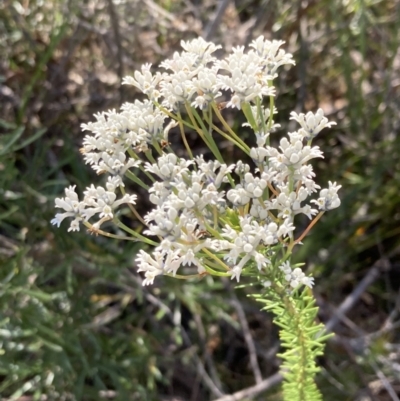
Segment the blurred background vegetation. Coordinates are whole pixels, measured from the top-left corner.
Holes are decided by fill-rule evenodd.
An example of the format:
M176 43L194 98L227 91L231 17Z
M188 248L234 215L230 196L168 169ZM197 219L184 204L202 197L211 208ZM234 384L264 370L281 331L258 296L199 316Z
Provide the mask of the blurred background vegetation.
M192 400L212 400L250 388L247 394L223 400L281 400L279 387L263 381L258 390L253 388L258 368L262 378L277 377L279 342L269 314L259 312L259 305L246 296L247 289L234 290L230 283L209 278L188 283L161 277L151 288L142 288L140 275L135 272L136 244L127 244L55 228L49 223L54 214L54 200L70 182L81 192L89 183L100 181L84 164L78 152L82 142L80 123L91 121L93 113L117 107L124 101L132 101L137 95L133 89L120 86L121 79L148 61L155 64L179 49L179 41L201 36L229 48L248 43L259 35L286 41L285 49L293 53L297 66L283 71L278 82L277 106L283 130L294 130L287 122L290 111L305 112L321 107L337 125L316 138L326 157L315 165L321 186L329 180L341 183L342 206L325 216L304 242L297 255L316 278L315 294L320 305L320 317L336 334L327 347L318 381L326 400L400 400L400 194L400 2L393 0L234 0L4 0L0 2L0 398L4 400Z

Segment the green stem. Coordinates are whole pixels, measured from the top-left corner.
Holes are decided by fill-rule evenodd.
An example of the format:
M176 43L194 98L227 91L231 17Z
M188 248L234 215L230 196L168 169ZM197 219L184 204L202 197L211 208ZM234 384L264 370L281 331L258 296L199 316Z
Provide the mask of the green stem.
M187 141L183 125L183 120L181 116L180 112L178 112L179 124L180 131L183 143L189 155L190 159L194 160L193 159L193 154Z
M142 164L140 164L138 168L153 182L155 182L155 180L153 176L147 171L144 168ZM134 149L128 148L128 153L133 159L137 160L141 160L141 158L132 150ZM145 185L144 182L143 185Z
M146 227L147 225L146 223L137 211L133 204L129 203L127 204L129 208L135 217ZM120 187L120 190L123 195L127 194L124 187Z
M192 121L195 120L197 126L200 126L199 131L201 131L203 135L203 139L207 145L213 153L216 158L221 164L225 164L224 160L210 132L209 132L202 119L195 108L191 107L189 103L184 104Z
M258 126L254 117L249 103L243 103L242 106L242 110L248 122L251 126L253 130L253 131L257 132L258 130Z
M201 250L211 258L217 262L218 266L223 268L224 270L228 271L232 270L224 263L223 263L221 259L220 259L214 254L207 249L205 248L204 248Z
M143 188L147 190L149 190L149 186L147 185L139 178L133 173L131 171L127 170L125 173L125 176L130 179L134 182L141 186ZM154 182L154 177L153 180Z
M90 223L86 221L82 221L83 224L87 227L89 232L96 235L101 235L105 237L110 238L121 240L125 240L137 242L137 238L135 238L119 235L106 232L98 228L92 227L94 226Z
M224 127L228 132L237 142L242 143L243 147L246 149L245 152L250 155L250 149L231 128L224 118L223 117L218 108L218 107L214 101L211 105L213 109L219 120L220 120Z
M158 246L159 244L140 234L135 231L127 226L123 223L116 217L114 217L113 221L117 226L130 234L136 238L136 240L143 242L152 246Z
M248 151L248 147L238 136L238 140L227 134L214 124L211 124L211 127L222 136L226 139L233 143L235 145L248 155L250 154L249 149Z
M227 272L221 272L210 268L209 266L205 265L204 266L205 269L210 275L224 277L229 277L231 274Z
M270 132L272 128L273 119L274 105L274 96L270 96L270 112L268 122L268 132ZM268 85L269 87L273 86L273 82L272 81L268 81ZM266 145L268 145L269 147L270 141L268 136L267 140Z
M162 156L163 152L159 144L155 139L154 141L153 139L152 144L160 156ZM149 155L149 160L153 161L151 162L154 163L155 163L155 159L153 157L151 153L151 151L147 151L149 152L146 152L146 157L148 153Z
M181 121L178 116L168 110L158 103L154 101L153 100L153 104L158 108L172 119L179 122L180 120L182 123L182 124L194 130L196 130L196 129L193 125L183 119Z
M259 99L258 97L256 102L257 108L258 118L260 119L261 123L262 132L265 133L267 132L266 127L265 121L264 118L264 114L262 108L261 101L260 97Z

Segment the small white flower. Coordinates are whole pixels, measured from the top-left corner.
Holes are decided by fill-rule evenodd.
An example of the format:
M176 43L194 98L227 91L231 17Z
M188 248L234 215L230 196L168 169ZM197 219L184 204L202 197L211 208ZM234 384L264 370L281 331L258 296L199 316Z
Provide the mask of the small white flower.
M231 271L231 279L233 279L235 278L238 283L240 281L240 277L242 270L243 269L239 266L235 266Z
M259 147L255 148L251 148L250 152L250 156L254 161L254 162L258 164L263 163L268 155L268 152L266 148L264 147Z
M155 251L153 254L154 258L143 250L140 250L138 255L135 261L139 264L138 272L145 272L145 280L143 281L143 285L148 285L153 284L154 278L159 275L166 273L171 272L175 273L179 266L179 260L178 251L172 251L167 254L167 258L162 252Z
M198 64L203 64L203 65L215 59L210 55L222 47L211 42L206 42L203 38L199 37L190 41L181 41L180 44L188 53L192 53L198 56L197 61Z
M254 52L244 53L244 47L237 47L232 50L232 54L225 59L216 63L217 67L223 70L227 70L229 75L218 75L218 84L221 89L228 90L234 93L231 99L226 106L241 109L241 103L245 102L249 102L264 96L274 96L275 92L274 87L268 85L268 79L272 77L263 74L262 59Z
M247 192L249 197L252 198L258 198L262 196L267 186L267 181L262 178L256 177L255 177L250 173L246 173L244 176L243 183L243 187Z
M207 108L210 102L211 102L222 95L217 84L217 70L214 66L213 68L205 68L199 71L197 77L193 77L192 83L194 91L197 95L191 106L200 108L202 110Z
M300 124L302 128L299 132L303 135L306 140L310 140L317 136L322 129L326 127L330 127L337 124L334 122L328 122L328 119L324 115L323 109L319 108L316 114L309 112L306 114L302 113L298 114L294 111L290 113L291 119L295 120Z
M149 97L149 99L157 101L160 95L160 94L157 88L158 85L163 78L163 76L158 71L154 77L150 71L151 64L144 64L141 68L141 72L137 71L134 72L134 77L128 76L123 79L122 84L132 85L136 87Z
M278 268L284 273L284 278L294 290L296 288L301 284L308 286L311 289L315 280L311 277L307 277L302 270L298 267L292 270L291 265L290 267L290 262L286 261Z
M269 212L267 207L264 202L262 205L259 200L260 199L254 199L251 205L250 211L250 215L254 217L256 220L261 221L267 220L269 217Z
M75 219L71 221L70 226L67 231L69 232L72 231L80 231L80 223L83 219L79 217L76 217Z
M167 154L164 154L158 158L157 164L146 163L144 169L158 176L165 181L170 181L177 177L176 176L186 172L188 167L193 163L183 159L179 159L175 154L171 153Z
M340 199L337 194L338 191L341 187L341 185L338 185L329 181L329 189L322 189L320 192L320 197L316 200L310 201L317 205L321 211L327 211L339 207L341 203Z
M65 189L65 198L55 198L55 205L57 208L64 209L66 213L57 213L54 219L51 220L51 224L59 226L64 219L68 217L74 217L74 219L71 223L70 227L67 231L79 231L79 222L83 220L83 215L85 211L86 206L84 202L80 202L78 196L75 191L75 186L71 186Z
M283 49L279 49L281 45L285 43L284 41L280 41L274 40L273 41L265 40L263 36L260 36L249 45L254 48L257 54L261 59L261 65L265 67L265 73L273 78L277 77L276 73L277 69L282 65L289 64L295 64L295 63L290 53L286 53Z
M243 206L249 203L250 199L249 193L239 184L238 184L235 189L232 189L227 192L227 199L231 202L236 206Z

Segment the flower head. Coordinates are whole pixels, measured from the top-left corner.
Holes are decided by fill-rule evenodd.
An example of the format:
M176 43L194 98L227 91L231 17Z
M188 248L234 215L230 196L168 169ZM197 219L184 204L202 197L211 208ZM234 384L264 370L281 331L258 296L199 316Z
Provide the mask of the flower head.
M319 147L311 145L312 140L323 128L332 126L321 109L314 113L291 113L291 118L298 122L302 128L281 138L277 147L271 145L270 139L279 126L273 119L276 114L274 81L281 66L294 64L293 56L282 49L283 41L270 41L261 36L250 43L250 49L236 47L224 59L218 60L215 53L219 46L200 38L181 42L182 50L161 63L162 72L155 71L150 64L145 64L130 77L124 78L123 84L134 86L148 98L122 104L120 111L112 110L95 115L95 121L81 125L86 133L81 151L86 163L99 175L108 175L105 185L89 185L80 201L74 185L65 189L65 197L55 199L56 207L64 210L51 221L58 227L65 218L72 218L68 231L78 231L81 223L100 233L100 226L107 221L114 221L127 236L111 234L115 237L126 239L130 234L142 242L144 237L117 220L121 205L128 205L133 214L137 214L134 206L138 200L136 195L130 193L129 181L141 186L143 193L148 193L151 207L141 221L145 225L143 234L153 238L148 243L159 241L152 253L140 250L136 259L138 271L144 273L144 285L152 284L156 276L164 274L176 275L179 270L195 269L198 275L212 274L229 276L238 281L246 271L262 277L262 282L271 285L276 272L283 274L283 279L291 289L301 285L312 286L313 279L306 276L299 267L292 268L289 261L279 264L283 254L299 242L295 240L296 215L303 214L312 220L315 215L339 207L338 191L341 186L329 181L329 188L320 190L318 199L312 199L319 189L311 163L313 159L324 157ZM254 134L250 146L241 132L235 132L223 116L223 107L234 108L245 117L244 128ZM224 152L215 138L218 134L242 151L246 161L238 159L229 164L223 161ZM196 155L196 149L191 149L187 137L188 129L191 135L198 135L209 149L207 154ZM174 131L181 133L182 146L168 142Z

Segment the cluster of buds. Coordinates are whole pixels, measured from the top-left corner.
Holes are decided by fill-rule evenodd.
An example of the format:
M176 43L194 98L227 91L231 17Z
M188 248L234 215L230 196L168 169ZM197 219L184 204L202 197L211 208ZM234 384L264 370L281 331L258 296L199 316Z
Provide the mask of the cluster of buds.
M313 279L305 276L299 268L292 270L288 261L291 252L325 211L338 207L340 203L337 193L340 186L330 182L329 188L321 189L314 180L315 175L310 160L323 157L319 148L312 145L312 140L323 128L332 126L320 108L316 113L298 114L292 111L291 118L299 123L300 128L280 140L278 148L270 145L270 135L280 126L272 120L277 112L274 105L275 88L273 84L280 66L294 63L292 56L280 48L283 42L265 40L262 36L250 43L250 50L238 46L222 61L212 55L220 47L200 39L180 43L185 50L160 64L166 72L151 73L151 65L145 65L131 77L124 78L123 84L136 86L148 99L124 104L119 112L113 110L95 115L97 121L82 125L83 129L91 133L84 138L82 153L86 162L99 174L105 173L109 175L105 188L90 186L80 202L74 186L65 189L65 198L56 198L56 206L64 210L51 221L59 226L66 217L73 218L68 231L79 230L81 223L97 234L146 242L155 245L152 253L141 249L136 258L138 270L144 273L144 284L152 284L156 276L166 274L182 277L176 272L194 268L199 276L207 274L232 277L238 281L247 272L259 272L266 277L280 277L291 289L301 285L312 286ZM254 132L254 146L250 147L238 132L234 132L222 115L223 107L233 108L244 114L247 121L243 129ZM217 134L236 145L253 163L226 164L214 139ZM141 219L134 206L138 196L127 194L125 184L128 179L148 190L150 202L155 206ZM119 221L117 209L124 203L145 226L144 234L157 242L140 235ZM187 141L185 130L196 132L210 149L211 158L194 154ZM172 128L180 131L187 158L177 156L167 137ZM295 239L295 217L302 213L311 220L309 227ZM103 232L101 226L105 221L112 221L127 234Z

